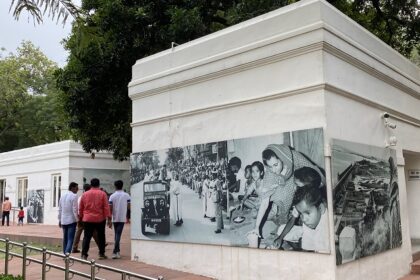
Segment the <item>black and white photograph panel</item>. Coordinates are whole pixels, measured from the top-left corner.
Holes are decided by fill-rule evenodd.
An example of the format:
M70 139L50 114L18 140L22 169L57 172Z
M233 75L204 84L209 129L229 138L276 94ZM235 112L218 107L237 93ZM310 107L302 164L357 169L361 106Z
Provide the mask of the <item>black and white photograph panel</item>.
M120 170L98 169L83 169L83 184L90 184L91 179L96 178L100 179L100 188L107 193L108 197L115 191L114 182L117 180L123 180L123 190L129 190L130 186L130 173L125 170Z
M227 213L230 223L231 245L236 246L271 249L330 253L328 215L326 196L323 144L323 130L319 128L278 134L273 135L232 140L228 141L228 159L227 178L228 186Z
M139 222L133 221L134 238L191 243L211 244L281 250L304 251L326 253L330 252L329 244L328 217L325 182L323 133L322 128L306 130L187 146L132 154L131 159L131 193L142 207L137 209Z
M30 190L28 193L27 215L27 219L28 223L43 223L44 211L44 192L43 188L38 190Z
M349 262L367 256L371 256L390 249L402 246L401 220L400 213L396 153L393 149L377 147L334 139L332 143L332 169L335 234L337 265Z
M227 145L226 141L217 142L165 149L161 150L132 154L130 161L131 165L132 183L131 192L141 205L140 223L134 222L132 226L141 225L137 232L141 232L140 239L149 239L169 241L209 244L219 244L230 245L229 234L216 234L215 224L217 224L215 216L215 205L220 198L219 194L225 185L227 158Z

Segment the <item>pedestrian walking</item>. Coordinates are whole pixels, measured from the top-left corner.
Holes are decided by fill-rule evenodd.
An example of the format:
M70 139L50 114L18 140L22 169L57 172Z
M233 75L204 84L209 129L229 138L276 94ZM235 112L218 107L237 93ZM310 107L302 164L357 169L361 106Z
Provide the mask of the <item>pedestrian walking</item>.
M107 259L105 252L105 230L106 222L110 223L111 219L108 199L106 193L100 189L100 182L98 178L93 178L90 183L91 189L83 194L80 201L79 218L84 224L84 231L85 231L83 240L81 258L87 260L91 239L95 230L97 231L99 247L99 259Z
M9 201L9 197L5 197L5 199L3 203L2 204L2 226L4 226L5 220L5 218L7 222L7 226L9 226L9 219L10 213L12 206L11 202Z
M68 189L69 191L61 196L59 203L58 220L59 218L59 227L63 229L63 254L71 253L77 224L78 220L78 207L77 200L78 184L74 182L71 182Z
M82 252L78 249L82 232L84 231L84 225L82 221L80 219L77 223L77 226L74 240L73 245L72 253L79 253ZM98 247L99 249L99 244L96 231L94 231L93 236L92 236L94 240ZM89 184L84 184L83 187L83 192L87 192L91 188ZM78 199L78 206L80 209L80 205L81 195Z
M110 208L112 215L112 224L114 227L115 242L113 252L112 259L117 259L121 258L120 253L120 241L125 223L127 218L127 212L130 208L130 202L131 198L127 193L123 191L123 182L120 180L114 182L114 184L116 191L110 196L109 201Z

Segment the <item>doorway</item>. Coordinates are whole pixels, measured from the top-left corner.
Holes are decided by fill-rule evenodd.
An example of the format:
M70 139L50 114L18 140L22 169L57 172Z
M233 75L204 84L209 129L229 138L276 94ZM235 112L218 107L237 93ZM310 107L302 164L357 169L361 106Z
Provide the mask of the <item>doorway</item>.
M407 205L409 222L409 226L410 236L412 248L413 259L420 259L420 202L419 204L420 196L420 153L405 151L403 154L405 162L406 189L407 193Z
M2 179L0 179L0 202L3 202L4 200L5 194L6 184L6 180Z

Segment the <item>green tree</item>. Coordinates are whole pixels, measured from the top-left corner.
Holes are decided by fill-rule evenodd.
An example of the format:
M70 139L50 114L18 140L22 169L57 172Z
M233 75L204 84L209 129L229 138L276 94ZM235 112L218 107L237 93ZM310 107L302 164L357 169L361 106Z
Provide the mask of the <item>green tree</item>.
M73 17L79 17L79 12L77 6L70 0L44 0L40 1L30 0L12 0L11 3L10 8L16 20L20 18L22 11L27 11L31 15L35 22L39 24L43 22L43 17L48 11L48 16L54 20L56 18L58 22L61 18L64 25L69 15Z
M59 73L59 85L64 93L63 98L66 111L70 114L70 126L75 132L76 139L80 140L86 151L101 150L112 150L116 158L125 159L131 151L131 102L128 97L127 85L131 79L131 68L136 60L169 48L171 42L183 43L296 1L292 0L239 0L213 1L201 0L153 1L139 0L135 1L119 0L84 0L81 9L83 16L76 19L70 38L66 40L65 46L70 52L68 65ZM417 0L390 0L386 1L372 0L363 1L329 0L332 4L364 26L406 56L415 48L419 48L419 21Z
M17 54L10 54L0 58L0 152L42 144L56 141L66 139L70 136L67 124L66 116L63 112L62 102L56 85L56 80L54 73L58 68L56 64L51 61L37 48L31 42L23 42L21 46L17 49Z
M167 152L168 158L167 156L166 164L171 165L176 165L179 161L183 159L183 155L184 153L183 148L177 147L173 148L169 148Z

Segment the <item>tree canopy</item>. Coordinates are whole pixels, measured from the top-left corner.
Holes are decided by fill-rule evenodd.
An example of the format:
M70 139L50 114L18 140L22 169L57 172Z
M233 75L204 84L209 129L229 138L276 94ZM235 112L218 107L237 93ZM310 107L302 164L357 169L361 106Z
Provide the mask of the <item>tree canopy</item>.
M57 23L61 18L64 25L69 15L73 17L79 17L79 12L77 6L70 0L30 0L12 0L11 3L10 8L16 20L20 18L22 11L27 11L31 15L35 22L39 24L43 22L43 17L48 11L48 16L53 19L57 18Z
M183 43L205 35L296 1L290 0L230 0L224 1L192 0L159 0L155 1L137 0L83 0L80 12L83 16L78 17L74 22L71 36L66 40L65 45L70 52L68 63L59 73L58 83L63 92L64 106L70 117L69 125L75 133L74 137L80 141L86 151L101 150L113 151L116 158L125 159L131 151L131 102L128 97L127 85L131 79L131 68L136 60L169 48L171 42ZM393 0L383 1L377 0L355 1L341 0L328 1L403 54L408 56L414 48L419 48L419 24L418 5L416 0Z
M8 54L5 56L0 56L0 152L43 144L66 139L70 136L65 115L63 114L59 92L56 86L56 77L53 75L58 68L56 64L51 61L37 48L31 42L24 42L17 50L17 54Z

